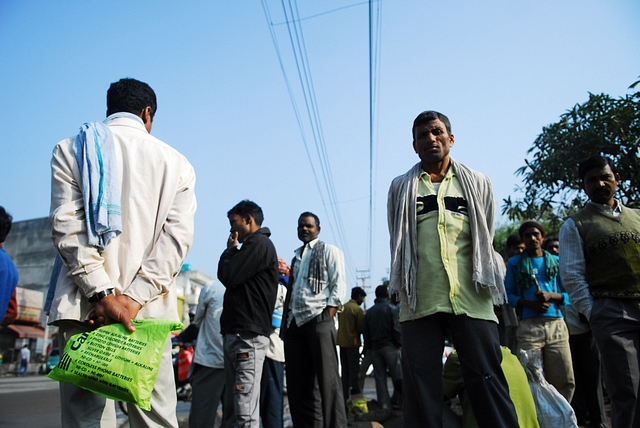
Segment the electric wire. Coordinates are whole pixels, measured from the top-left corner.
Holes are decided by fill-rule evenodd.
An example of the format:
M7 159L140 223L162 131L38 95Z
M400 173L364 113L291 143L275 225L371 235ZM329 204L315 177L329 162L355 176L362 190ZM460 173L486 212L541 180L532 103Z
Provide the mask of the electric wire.
M325 186L330 202L330 207L333 218L333 224L336 237L340 242L345 255L347 265L351 265L351 253L344 228L328 156L318 107L303 33L299 18L299 14L295 0L288 0L288 12L284 0L281 1L285 15L290 40L296 61L296 66L303 93L308 115L321 168Z
M378 106L377 98L379 87L379 65L381 30L381 1L369 0L369 122L370 120L369 129L370 144L369 157L369 218L368 257L367 264L371 273L373 268L374 228L374 194L375 182L374 178L376 153L376 140L375 135L377 127L375 126ZM377 8L374 8L374 3L377 3Z
M310 67L299 16L297 5L288 0L288 8L283 0L281 2L298 76L303 95L304 103L311 130L316 153L318 157L323 180L329 202L326 201L324 195L311 153L305 131L300 110L298 106L292 86L287 74L268 5L266 0L262 0L263 9L285 82L294 111L314 177L324 208L329 205L332 216L329 220L333 227L334 234L344 252L347 266L353 266L351 259L351 254L345 232L337 198L322 128L319 110L317 105ZM353 269L347 269L347 273L353 273Z

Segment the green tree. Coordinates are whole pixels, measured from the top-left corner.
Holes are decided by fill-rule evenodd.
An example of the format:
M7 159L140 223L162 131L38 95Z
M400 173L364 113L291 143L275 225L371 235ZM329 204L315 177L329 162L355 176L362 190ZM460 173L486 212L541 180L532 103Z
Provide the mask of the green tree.
M512 220L529 219L545 219L554 230L558 228L566 216L581 208L586 201L578 171L579 162L595 154L600 154L611 157L617 166L621 179L616 197L627 206L640 207L640 202L638 186L640 182L640 90L617 99L605 94L589 94L589 100L582 104L577 104L561 116L559 122L544 127L527 153L533 159L525 159L525 165L516 170L516 175L523 177L524 186L515 189L524 193L524 197L517 199L508 198L503 200L502 213ZM628 87L633 91L640 80Z
M495 229L494 240L494 247L497 252L501 254L503 258L506 258L506 242L508 237L513 234L518 234L518 230L520 223L515 221L514 221L504 223L498 224Z

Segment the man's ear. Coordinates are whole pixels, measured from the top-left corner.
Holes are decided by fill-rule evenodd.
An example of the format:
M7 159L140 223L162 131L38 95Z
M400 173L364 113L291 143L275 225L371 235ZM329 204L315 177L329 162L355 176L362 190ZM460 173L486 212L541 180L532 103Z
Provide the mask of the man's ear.
M150 134L151 132L153 118L152 114L152 110L150 106L146 106L141 112L139 116L143 120L145 127Z

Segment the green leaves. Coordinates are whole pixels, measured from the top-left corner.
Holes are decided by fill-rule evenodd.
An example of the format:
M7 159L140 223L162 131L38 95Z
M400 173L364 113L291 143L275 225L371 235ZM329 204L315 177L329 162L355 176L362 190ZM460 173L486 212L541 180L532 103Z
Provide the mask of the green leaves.
M512 220L527 219L547 219L552 225L560 224L566 216L578 210L587 201L578 172L579 162L595 154L601 154L611 157L618 168L621 178L616 196L623 204L633 207L640 207L638 184L640 183L640 91L615 99L606 94L589 94L589 100L582 104L577 104L561 116L559 121L544 127L528 152L533 157L525 160L525 165L516 170L516 175L523 177L524 187L516 189L524 192L524 197L517 199L508 198L503 200L502 213ZM633 89L640 84L639 80L628 88Z

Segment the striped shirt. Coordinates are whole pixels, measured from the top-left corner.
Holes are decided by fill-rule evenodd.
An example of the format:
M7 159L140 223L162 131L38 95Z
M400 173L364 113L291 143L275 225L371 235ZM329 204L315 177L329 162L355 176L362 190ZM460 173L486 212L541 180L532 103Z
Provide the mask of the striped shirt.
M326 265L324 270L325 280L324 287L318 294L314 294L309 284L309 263L311 259L311 251L318 241L318 238L295 250L295 254L292 264L292 273L295 281L290 287L292 295L290 305L291 310L287 322L288 327L294 317L297 325L301 326L321 313L328 306L340 307L346 295L346 276L343 252L335 246L325 243L325 261Z

